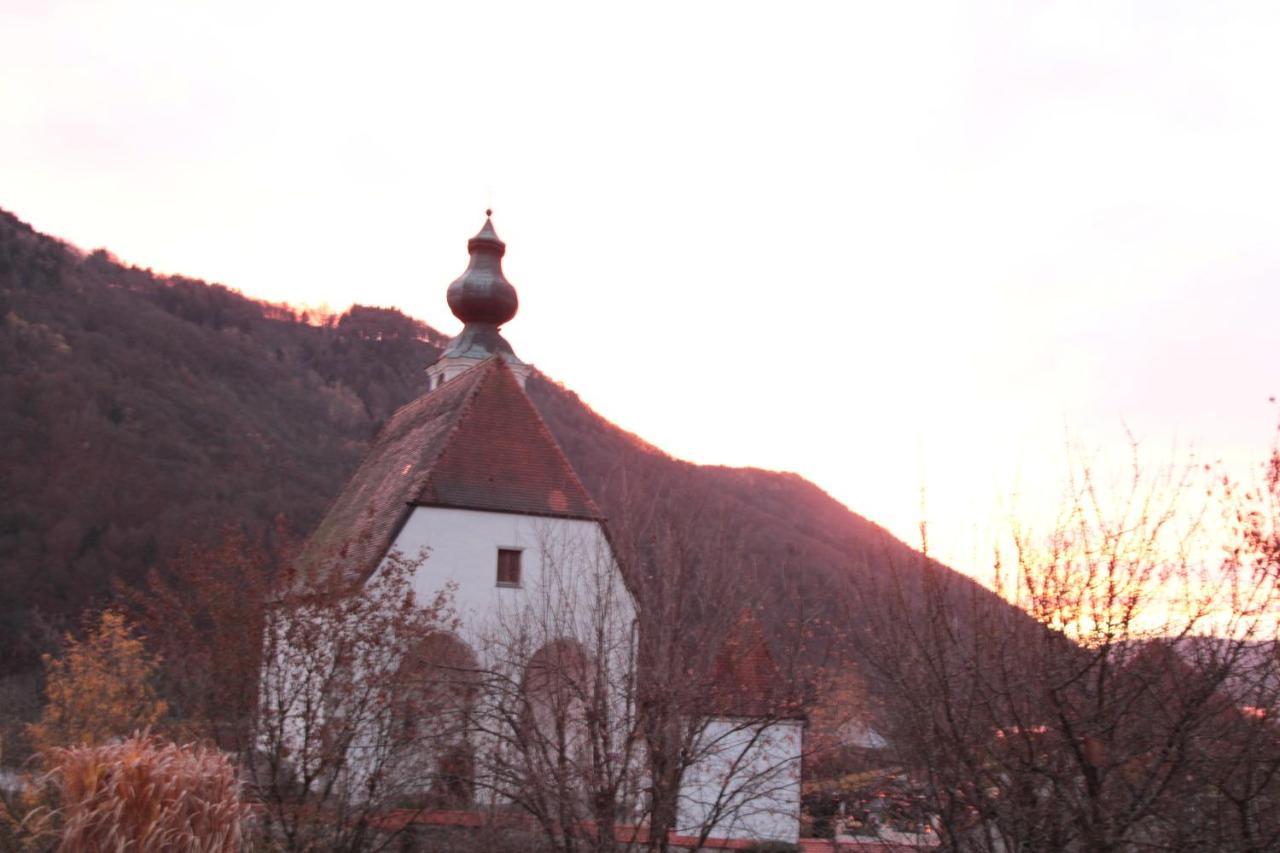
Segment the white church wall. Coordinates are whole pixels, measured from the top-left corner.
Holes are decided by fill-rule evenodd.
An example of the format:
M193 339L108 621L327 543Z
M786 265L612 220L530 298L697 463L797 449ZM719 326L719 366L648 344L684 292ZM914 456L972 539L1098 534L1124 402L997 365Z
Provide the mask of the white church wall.
M489 713L489 719L456 737L419 737L419 753L397 757L395 775L406 777L397 784L413 790L412 775L419 778L418 788L426 792L440 756L439 745L452 748L460 737L470 742L478 776L483 777L487 754L510 745L501 730L523 698L519 695L527 662L543 647L565 638L579 644L587 655L617 677L608 685L621 687L632 667L634 610L601 525L591 521L434 507L416 507L392 546L412 563L421 552L426 557L413 572L413 588L420 602L430 602L445 585L454 584L452 606L459 622L452 635L473 655L481 671L471 673L490 688L475 698L474 714ZM323 724L329 702L338 698L323 696L323 686L303 683L319 666L313 661L296 659L299 654L329 655L323 640L315 650L294 649L280 637L272 647L281 652L273 671L279 683L264 683L264 699L277 705L274 694L309 697L316 713L304 719L298 712L282 722L282 742L300 745L314 728ZM357 791L379 761L391 720L376 714L353 724L356 730L347 757L345 786ZM411 650L392 644L360 657L359 668L394 671ZM500 586L497 577L499 548L521 551L520 586ZM625 716L625 696L609 702L619 716ZM289 615L289 621L309 619L305 606ZM481 778L483 791L500 791L502 786ZM595 630L600 615L607 616L604 636ZM468 673L444 671L444 677L457 681ZM434 726L441 720L423 720L419 725ZM477 734L476 729L491 732L488 737Z
M385 577L372 579L360 596L324 597L318 603L284 604L269 611L264 632L265 661L260 674L259 746L263 754L282 759L287 768L267 772L312 779L313 793L321 786L331 786L335 797L357 802L373 797L394 800L421 793L436 764L431 750L444 741L443 730L449 723L442 703L413 702L423 716L422 731L413 734L411 744L402 724L406 719L382 700L387 684L395 683L407 646L381 641L399 631L418 641L438 638L441 623L426 611L419 622L412 625L394 612L394 605L403 599L399 583Z
M697 834L702 827L712 826L708 837L796 842L799 836L800 788L803 724L799 721L775 721L768 724L754 724L745 719L720 718L708 720L699 742L700 758L686 771L681 787L678 822L681 834Z
M434 507L416 507L394 544L404 555L415 555L425 547L427 558L415 572L415 592L426 599L448 584L455 584L454 605L460 622L456 635L477 655L485 686L477 698L475 735L470 739L476 759L477 797L482 802L505 800L504 789L515 783L508 768L528 765L535 769L556 747L553 724L547 723L547 742L523 755L511 754L536 739L536 733L509 731L511 720L523 719L527 666L540 651L565 640L580 648L592 673L604 673L605 679L588 678L588 683L605 685L609 722L602 730L599 719L589 741L611 742L620 753L634 729L635 699L633 687L635 609L601 526L597 522ZM521 582L517 588L498 584L498 549L521 550ZM585 719L573 721L586 710L569 707L545 711L570 715L569 736L563 747L574 753L576 741L588 742ZM542 769L549 785L556 761ZM575 754L572 763L580 773L585 762Z
M604 562L620 582L602 526L592 521L451 508L416 506L393 546L409 559L423 551L428 557L415 574L415 593L427 600L448 583L456 584L454 606L461 623L460 635L471 645L492 629L495 618L528 606L533 597L540 594L544 578L563 588L571 578L576 586L586 582ZM498 549L513 549L521 552L521 577L519 587L498 585ZM574 595L585 597L588 591L579 588Z

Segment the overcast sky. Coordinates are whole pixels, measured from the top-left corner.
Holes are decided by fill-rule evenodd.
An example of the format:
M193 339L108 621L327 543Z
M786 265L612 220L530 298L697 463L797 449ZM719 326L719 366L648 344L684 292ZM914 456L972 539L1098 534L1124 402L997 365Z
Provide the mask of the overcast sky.
M128 262L225 283L255 297L341 309L353 302L398 307L454 334L443 291L466 265L465 244L491 205L523 307L505 331L521 357L573 388L603 415L684 459L799 471L857 511L911 540L924 499L935 551L967 569L983 563L986 537L1011 504L1039 507L1057 493L1066 439L1107 457L1132 432L1154 456L1167 460L1174 445L1238 465L1265 452L1278 414L1266 399L1280 390L1275 324L1280 305L1280 3L1141 2L829 3L477 3L4 2L0 26L0 207L83 248L106 247Z

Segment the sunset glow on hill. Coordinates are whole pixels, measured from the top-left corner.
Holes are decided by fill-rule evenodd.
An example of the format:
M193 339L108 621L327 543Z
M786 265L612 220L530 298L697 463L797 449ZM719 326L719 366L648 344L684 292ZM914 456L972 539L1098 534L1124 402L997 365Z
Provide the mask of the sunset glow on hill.
M1043 523L1059 501L1068 445L1105 472L1124 470L1131 434L1153 466L1196 456L1244 474L1265 457L1278 413L1266 401L1280 386L1271 319L1280 307L1280 160L1276 6L1258 2L1223 11L1207 4L940 4L931 8L799 4L780 10L736 4L652 4L612 13L594 4L389 5L366 8L223 3L20 3L5 10L1 55L0 206L86 250L105 245L127 262L219 281L260 299L341 309L354 302L398 307L451 335L460 327L444 310L443 290L467 262L460 248L492 205L523 306L505 332L521 355L615 422L682 459L796 471L911 543L927 517L932 554L981 575L1011 514Z

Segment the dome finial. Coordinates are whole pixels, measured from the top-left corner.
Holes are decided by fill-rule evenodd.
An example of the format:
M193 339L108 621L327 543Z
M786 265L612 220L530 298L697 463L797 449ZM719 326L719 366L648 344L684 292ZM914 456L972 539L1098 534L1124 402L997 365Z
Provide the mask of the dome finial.
M467 242L470 260L467 270L448 287L447 296L449 307L457 318L467 324L478 323L500 326L514 317L519 306L515 289L507 280L502 270L501 262L506 247L495 231L491 220L492 210L487 209L486 220L479 232Z
M464 323L464 328L447 346L437 361L428 368L428 376L433 388L489 358L499 356L504 360L523 388L529 369L516 355L499 328L515 316L519 305L516 290L506 278L501 267L506 247L494 229L490 207L483 226L467 243L470 260L466 271L448 286L447 302L454 315Z

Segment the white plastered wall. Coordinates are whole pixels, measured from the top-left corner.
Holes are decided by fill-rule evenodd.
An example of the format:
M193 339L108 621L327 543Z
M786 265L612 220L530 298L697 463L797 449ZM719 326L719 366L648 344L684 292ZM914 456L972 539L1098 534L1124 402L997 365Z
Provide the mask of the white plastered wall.
M415 507L393 546L410 559L422 551L428 556L415 574L415 588L420 598L429 599L448 583L455 583L454 606L460 621L459 635L483 661L495 630L501 630L505 619L525 608L546 608L547 585L558 588L569 601L591 602L591 582L605 566L619 588L622 580L601 524L591 521L436 507ZM679 828L693 832L713 821L711 837L795 841L799 834L800 784L803 726L800 721L774 721L766 726L729 718L709 720L701 738L703 757L687 771L680 796ZM502 547L522 550L522 582L519 588L497 586L497 551ZM612 620L619 630L629 630L634 621L634 605L623 592L626 611ZM621 659L610 670L621 672ZM718 805L722 818L714 817Z
M455 586L452 603L459 622L457 636L471 648L482 668L507 675L497 681L499 693L488 692L479 701L477 713L488 716L488 731L500 726L507 715L490 713L495 704L510 699L500 693L517 680L532 654L547 643L570 638L611 674L608 699L619 716L626 702L624 674L634 666L634 607L601 524L593 521L436 507L415 507L392 546L407 558L426 557L415 573L414 588L421 599L428 600L449 583ZM497 558L499 549L521 550L521 582L519 588L497 585ZM499 739L481 737L473 743L479 754L503 748ZM607 636L603 641L593 620L606 612ZM502 799L494 785L482 798Z
M429 390L433 390L448 381L482 363L484 359L479 359L456 357L440 358L435 364L427 368ZM526 386L528 376L531 371L531 365L521 362L514 362L507 361L507 366L522 389Z
M405 558L414 559L422 552L427 557L415 574L415 590L421 600L428 600L449 583L456 584L453 605L461 623L460 634L472 646L500 615L525 607L544 580L553 576L556 583L563 583L568 576L584 580L605 562L611 572L617 572L602 526L594 521L451 508L416 506L393 545ZM521 550L521 585L517 589L497 585L497 556L499 548Z
M686 771L681 787L678 822L681 834L697 834L704 826L711 825L709 837L720 838L782 841L796 843L799 835L800 790L803 725L800 721L777 721L762 725L742 719L716 718L708 721L699 741L700 758Z

